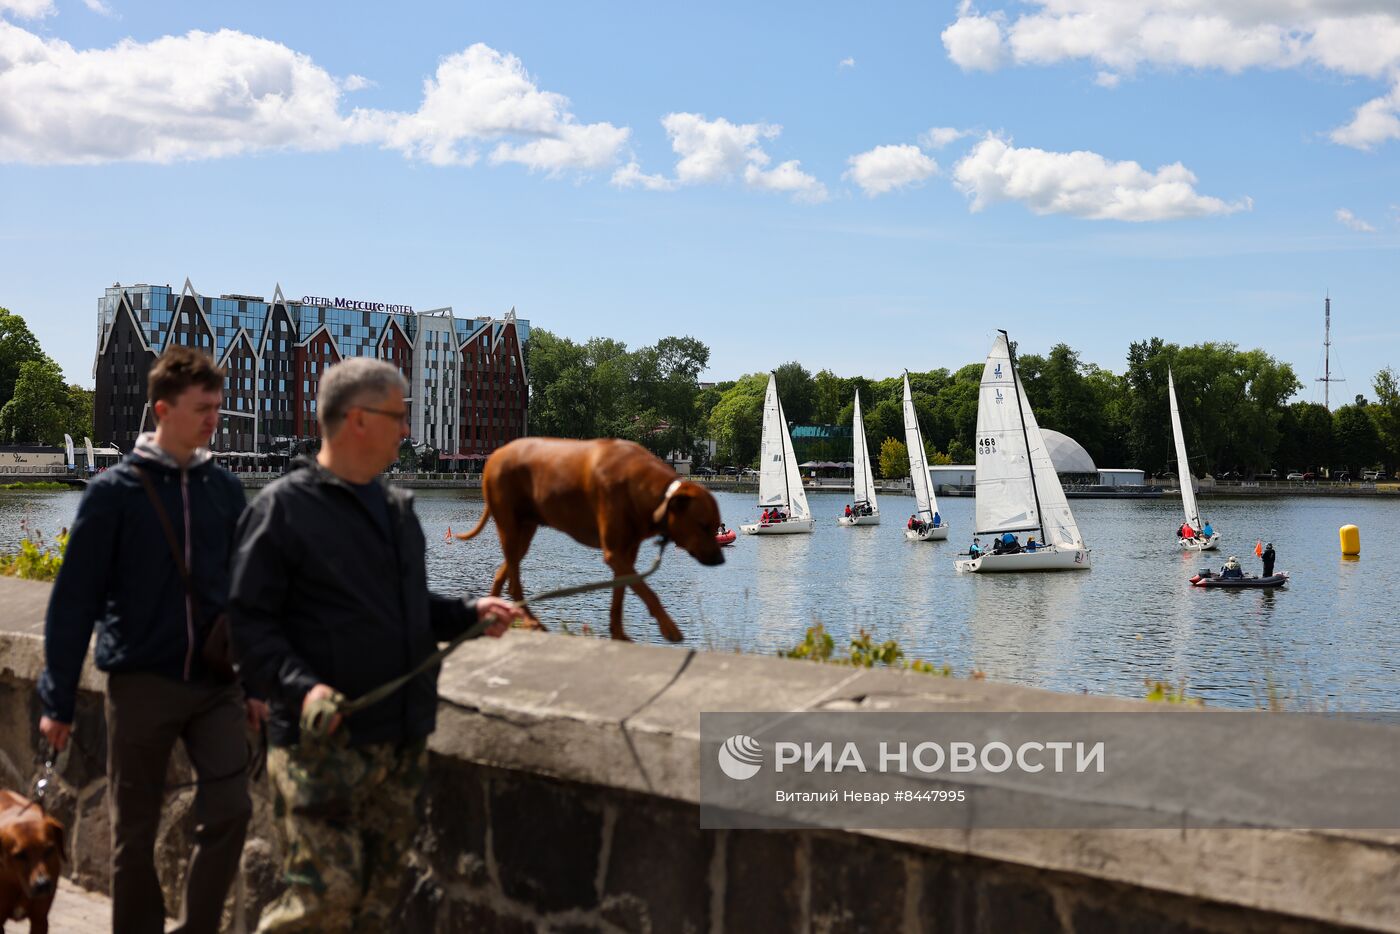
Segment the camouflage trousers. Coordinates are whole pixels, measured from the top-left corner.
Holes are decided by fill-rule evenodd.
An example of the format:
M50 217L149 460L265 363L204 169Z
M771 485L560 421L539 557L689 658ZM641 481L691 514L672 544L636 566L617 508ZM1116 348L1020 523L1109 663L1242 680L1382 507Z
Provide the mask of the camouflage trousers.
M355 747L329 746L311 749L301 746L270 749L267 769L275 794L275 813L284 830L284 878L290 887L262 913L258 934L291 934L295 932L380 932L389 930L401 889L403 860L416 829L415 804L427 774L426 740L404 744L371 744Z

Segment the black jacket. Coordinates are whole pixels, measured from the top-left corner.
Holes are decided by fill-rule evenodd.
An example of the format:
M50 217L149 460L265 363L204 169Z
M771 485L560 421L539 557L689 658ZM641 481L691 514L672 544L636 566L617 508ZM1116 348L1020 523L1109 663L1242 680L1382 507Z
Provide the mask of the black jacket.
M475 622L475 608L463 599L433 595L427 590L424 537L408 491L386 488L393 539L388 539L352 487L308 458L300 458L286 476L270 484L240 520L233 570L231 610L233 640L244 680L271 700L270 742L281 747L297 743L303 697L316 683L325 683L352 699L401 675ZM402 742L426 737L435 729L437 668L424 673L389 698L347 719L351 744Z
M92 479L81 501L47 611L45 633L46 668L37 686L45 714L61 722L71 722L82 664L95 624L97 631L95 658L98 669L111 672L146 671L185 681L207 678L200 656L204 635L186 604L186 591L158 518L134 468L141 467L152 479L182 548L186 549L198 596L198 620L207 628L228 602L228 569L237 521L247 502L239 480L199 452L194 466L183 471L152 449L139 447L118 464Z

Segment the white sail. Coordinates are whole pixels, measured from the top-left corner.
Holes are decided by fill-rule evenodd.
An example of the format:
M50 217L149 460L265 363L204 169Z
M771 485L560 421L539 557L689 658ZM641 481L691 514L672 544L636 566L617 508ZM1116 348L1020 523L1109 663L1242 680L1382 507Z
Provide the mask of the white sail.
M863 422L863 416L858 389L855 396L853 421L854 487L854 503L867 503L873 512L878 512L878 504L876 496L869 448Z
M977 535L1034 532L1044 535L1044 542L1082 549L1083 542L1020 380L1013 372L1006 335L999 333L986 362L980 390L977 427L976 484Z
M912 486L916 502L916 510L921 520L931 523L933 516L938 510L936 498L933 492L923 440L912 398L911 390L906 370L903 385L903 413L906 441Z
M1194 477L1189 467L1189 463L1174 385L1174 378L1169 367L1169 398L1171 419L1177 459L1177 470L1186 522L1199 531L1202 527L1194 487Z
M788 509L793 518L804 518L810 515L791 439L778 395L775 376L770 374L765 400L760 455L759 507L781 506Z

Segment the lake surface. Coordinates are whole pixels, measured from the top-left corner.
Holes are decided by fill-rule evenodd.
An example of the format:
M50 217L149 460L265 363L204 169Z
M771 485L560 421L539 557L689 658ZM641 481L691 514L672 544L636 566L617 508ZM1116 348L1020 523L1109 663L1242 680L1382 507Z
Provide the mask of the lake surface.
M1202 512L1222 534L1223 552L1184 556L1175 548L1174 528L1181 523L1179 500L1074 500L1071 505L1092 552L1092 571L1012 575L958 575L953 568L954 554L965 550L973 525L974 499L946 498L939 503L954 532L947 543L909 543L901 533L913 499L886 495L882 526L842 528L834 522L849 494L808 494L818 525L813 535L740 537L722 566L708 569L673 548L651 582L694 648L770 654L796 645L813 622L822 621L840 644L863 627L881 640L895 638L909 657L952 666L958 676L981 670L988 678L1059 690L1143 696L1145 678L1179 682L1214 707L1254 707L1263 703L1272 685L1291 709L1400 710L1400 498L1205 499ZM469 543L443 541L445 530L468 531L482 512L481 499L468 491L417 491L417 510L427 535L429 580L441 592L487 590L500 553L492 529ZM541 530L522 568L527 593L596 580L609 575L598 554L551 530ZM1258 539L1272 541L1293 581L1285 591L1207 591L1187 583L1197 567L1237 553L1248 572L1259 573L1252 545ZM23 519L50 537L73 520L79 493L0 492L0 548L13 548ZM541 606L544 623L606 635L609 594L604 591ZM641 601L629 593L625 606L627 631L638 641L661 641ZM754 519L753 494L716 493L729 526ZM1363 542L1360 561L1341 560L1336 529L1347 522L1359 525ZM647 545L638 563L648 564L655 552Z

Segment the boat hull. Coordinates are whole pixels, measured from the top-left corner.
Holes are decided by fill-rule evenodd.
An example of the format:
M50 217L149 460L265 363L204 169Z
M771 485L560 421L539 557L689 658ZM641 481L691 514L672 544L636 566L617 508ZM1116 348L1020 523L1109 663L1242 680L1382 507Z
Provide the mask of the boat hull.
M716 543L722 546L733 544L737 537L736 533L731 529L724 533L716 535Z
M1220 537L1218 532L1206 539L1198 538L1189 539L1181 538L1178 543L1179 547L1182 551L1194 552L1198 552L1210 550L1217 550Z
M1192 584L1198 587L1230 589L1271 588L1286 586L1290 577L1285 571L1268 577L1249 577L1234 579L1227 579L1214 575L1204 577L1199 575L1190 579Z
M867 515L847 517L843 515L837 518L838 525L849 527L858 526L871 526L880 524L880 516L877 511L872 515Z
M903 533L907 541L939 541L946 540L949 536L950 525L945 523L936 527L931 527L919 532L906 528Z
M779 535L812 533L816 522L811 517L788 519L778 523L755 523L742 525L741 529L745 534L754 535Z
M954 564L959 573L1012 573L1037 571L1086 570L1092 567L1088 549L1071 549L1052 546L1031 552L997 555L988 553L974 559L961 559Z

